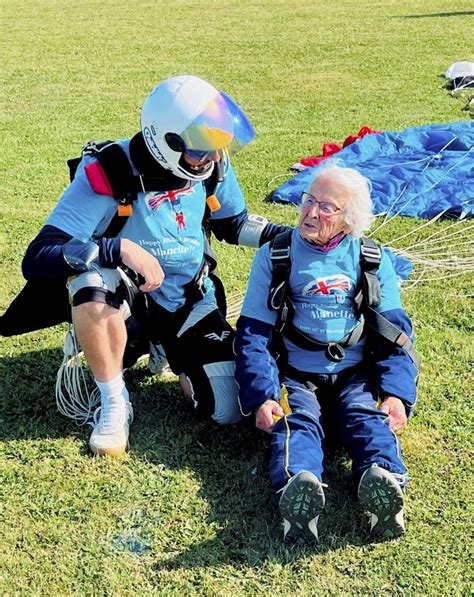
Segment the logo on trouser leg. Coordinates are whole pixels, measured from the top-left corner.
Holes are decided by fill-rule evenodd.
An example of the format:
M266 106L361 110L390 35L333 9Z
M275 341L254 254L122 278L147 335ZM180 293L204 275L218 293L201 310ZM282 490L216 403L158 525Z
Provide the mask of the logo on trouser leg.
M226 330L227 331L223 331L220 335L215 332L212 332L203 336L211 340L216 340L222 342L229 336L231 332Z

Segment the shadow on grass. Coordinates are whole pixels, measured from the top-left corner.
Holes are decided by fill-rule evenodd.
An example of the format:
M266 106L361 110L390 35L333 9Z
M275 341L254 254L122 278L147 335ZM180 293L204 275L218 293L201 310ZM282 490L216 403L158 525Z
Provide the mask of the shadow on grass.
M409 19L425 18L440 17L466 16L474 16L474 11L455 11L453 12L432 13L428 14L405 15L401 18ZM393 17L395 18L399 18L401 17Z
M0 403L0 409L2 421L0 428L0 439L5 440L38 439L83 436L85 431L68 422L58 413L55 398L55 384L56 374L62 360L62 349L48 349L34 352L30 351L16 357L1 357L0 362L0 378L1 382Z
M270 489L268 478L268 438L249 424L230 427L220 427L197 416L191 404L181 393L177 383L165 382L150 383L145 368L127 372L127 385L133 397L135 421L131 431L132 454L148 463L176 470L189 469L200 483L199 495L210 506L207 521L218 529L214 538L197 543L182 553L155 561L153 565L157 570L171 570L225 564L259 566L266 561L289 562L349 545L366 544L366 522L353 497L352 482L346 459L339 453L328 458L325 480L328 484L326 510L319 523L321 542L313 547L297 545L289 549L282 545L282 527L277 505ZM0 377L2 381L2 422L0 439L15 440L75 437L84 444L84 455L88 454L87 439L90 430L76 427L57 412L54 395L54 385L57 368L61 360L61 350L47 350L27 353L15 358L4 357L0 362Z
M221 564L260 566L266 561L289 562L317 553L322 553L349 545L361 545L366 543L366 521L353 496L352 480L345 455L333 453L327 461L325 480L328 484L326 510L319 523L321 540L318 545L309 547L297 545L289 549L282 545L282 525L277 503L271 491L268 479L269 442L264 433L256 431L249 423L225 428L198 418L189 401L179 395L178 383L162 383L159 388L141 390L140 400L136 405L136 426L141 430L139 436L132 438L132 450L135 455L155 465L163 465L169 469L190 469L200 482L199 495L210 505L207 520L218 529L215 536L211 539L199 542L182 553L155 561L154 566L157 570L171 570L210 566ZM127 386L136 395L134 384L140 378L135 374Z

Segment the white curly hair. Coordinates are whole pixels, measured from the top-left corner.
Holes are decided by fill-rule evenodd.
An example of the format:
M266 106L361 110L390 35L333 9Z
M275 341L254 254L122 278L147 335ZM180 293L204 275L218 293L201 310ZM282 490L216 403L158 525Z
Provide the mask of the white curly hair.
M333 183L342 187L349 193L351 198L348 202L345 208L344 220L349 230L349 235L354 238L359 238L369 229L375 218L373 211L373 205L370 194L371 192L371 181L359 173L356 169L342 167L337 164L338 160L328 160L318 171L315 177L311 180L307 190L309 191L316 180L320 178L330 179Z

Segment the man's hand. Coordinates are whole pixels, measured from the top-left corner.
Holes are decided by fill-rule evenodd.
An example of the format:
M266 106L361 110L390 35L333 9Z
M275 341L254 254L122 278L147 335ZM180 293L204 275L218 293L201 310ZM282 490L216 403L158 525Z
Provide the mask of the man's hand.
M121 259L123 264L140 274L144 277L145 281L139 288L142 292L147 292L155 290L161 286L164 278L164 273L157 259L137 244L128 239L121 239Z
M401 430L407 425L407 417L405 407L403 403L399 398L391 396L386 398L380 405L380 409L388 415L390 429L394 432Z
M265 401L256 411L256 427L268 433L271 433L276 421L275 422L274 417L284 417L284 412L282 408L277 401L270 399Z

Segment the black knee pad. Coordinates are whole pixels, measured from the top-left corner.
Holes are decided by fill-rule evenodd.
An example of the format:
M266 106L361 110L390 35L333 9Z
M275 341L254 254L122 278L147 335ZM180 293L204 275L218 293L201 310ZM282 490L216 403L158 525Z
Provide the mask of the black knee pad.
M104 288L96 287L84 287L75 292L72 298L72 306L76 307L89 302L97 302L107 304L116 309L120 309L124 299L120 296L118 292L113 292Z

